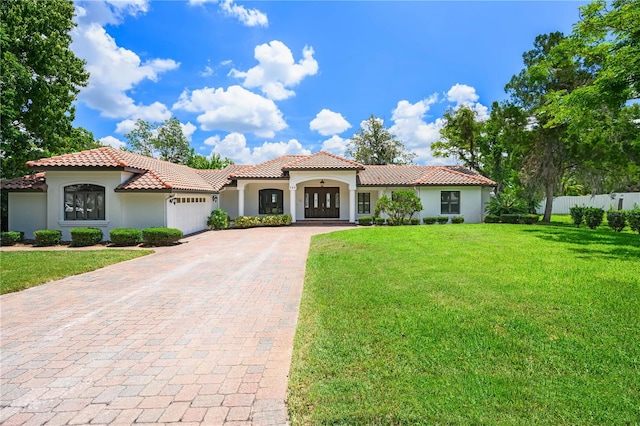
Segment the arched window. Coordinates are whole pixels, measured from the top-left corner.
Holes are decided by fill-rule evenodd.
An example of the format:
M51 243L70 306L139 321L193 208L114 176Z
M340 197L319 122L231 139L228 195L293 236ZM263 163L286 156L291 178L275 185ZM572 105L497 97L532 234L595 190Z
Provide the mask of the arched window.
M65 220L105 220L105 188L101 186L89 184L78 184L64 187L64 202Z
M283 214L283 190L275 189L263 189L259 191L259 214Z

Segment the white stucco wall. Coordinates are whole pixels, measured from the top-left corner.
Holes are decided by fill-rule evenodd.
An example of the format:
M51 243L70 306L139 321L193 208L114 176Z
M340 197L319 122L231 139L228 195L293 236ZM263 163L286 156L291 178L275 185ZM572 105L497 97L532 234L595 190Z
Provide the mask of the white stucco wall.
M226 211L228 215L231 219L235 219L238 215L238 193L235 187L230 187L222 190L219 194L219 204L220 208Z
M421 201L423 206L423 210L413 216L420 218L434 216L463 216L465 223L481 223L483 218L484 204L489 200L491 188L485 188L478 186L417 186L415 190ZM460 214L441 214L441 191L460 191ZM372 216L375 206L375 200L384 195L391 197L392 191L399 190L414 189L413 187L379 187L375 188L359 188L357 192L371 192L372 206Z
M47 194L42 192L26 193L12 192L8 194L8 230L13 231L23 231L25 239L35 239L33 232L39 230L47 228Z
M123 211L122 212L122 222L126 227L142 229L148 227L161 227L166 226L165 209L164 207L169 194L163 193L129 193L121 192L115 194L121 199Z

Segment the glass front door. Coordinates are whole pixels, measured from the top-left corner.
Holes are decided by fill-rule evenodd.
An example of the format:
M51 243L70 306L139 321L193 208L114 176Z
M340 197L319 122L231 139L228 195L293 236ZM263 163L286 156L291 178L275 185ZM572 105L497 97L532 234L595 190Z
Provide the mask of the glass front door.
M305 190L305 198L304 202L305 206L305 218L339 218L340 214L339 210L340 206L340 193L338 187L315 187L311 188L307 187Z

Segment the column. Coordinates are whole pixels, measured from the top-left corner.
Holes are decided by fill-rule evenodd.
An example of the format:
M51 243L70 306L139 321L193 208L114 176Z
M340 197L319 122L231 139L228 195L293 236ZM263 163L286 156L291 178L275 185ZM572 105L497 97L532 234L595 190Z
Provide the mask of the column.
M244 196L245 192L244 190L244 186L242 186L238 185L238 216L244 216Z
M356 200L355 192L355 188L353 189L349 188L349 222L351 223L355 223Z
M293 185L289 187L290 193L290 212L292 223L296 223L296 192L297 186Z

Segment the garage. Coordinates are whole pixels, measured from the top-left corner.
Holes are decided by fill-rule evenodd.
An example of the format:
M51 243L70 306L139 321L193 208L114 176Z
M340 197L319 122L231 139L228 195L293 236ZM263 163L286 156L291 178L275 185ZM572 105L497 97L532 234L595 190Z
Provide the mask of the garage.
M211 195L206 194L178 194L170 198L167 208L167 227L180 229L186 235L207 229L206 221L211 211Z

